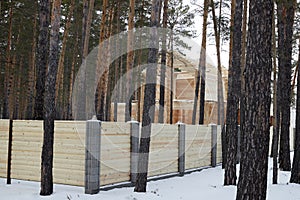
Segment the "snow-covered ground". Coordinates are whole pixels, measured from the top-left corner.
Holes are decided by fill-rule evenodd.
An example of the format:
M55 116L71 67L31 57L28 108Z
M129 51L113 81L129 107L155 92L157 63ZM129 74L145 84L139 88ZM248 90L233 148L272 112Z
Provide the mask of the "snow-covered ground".
M35 199L58 200L93 199L112 200L154 200L158 199L163 200L175 200L179 199L188 200L200 199L219 200L231 200L235 199L236 191L236 187L232 186L223 187L223 172L220 166L215 168L207 169L180 177L173 178L157 181L148 182L147 193L143 194L133 192L133 188L114 189L109 191L100 191L100 193L96 195L85 195L82 187L67 186L61 185L55 185L54 190L55 190L54 194L48 197L43 197L39 196L39 183L14 180L12 181L12 185L5 185L5 179L0 179L0 199L19 200L31 200ZM280 172L279 177L279 185L271 185L272 175L272 170L270 166L269 173L268 198L270 200L300 200L300 185L293 184L289 184L290 173L284 172ZM272 161L268 164L272 167Z

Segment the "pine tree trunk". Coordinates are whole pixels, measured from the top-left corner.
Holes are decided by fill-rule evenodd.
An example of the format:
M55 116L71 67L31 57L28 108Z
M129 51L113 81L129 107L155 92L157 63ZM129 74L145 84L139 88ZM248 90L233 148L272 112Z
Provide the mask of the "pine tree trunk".
M22 87L21 89L21 85L23 66L23 59L21 56L19 63L17 67L16 74L16 79L17 79L14 87L15 89L15 99L14 113L13 119L21 119L21 111L22 113L21 107L22 103L21 102L24 98L23 99L20 95L20 91L23 91Z
M48 0L41 0L39 5L39 35L38 39L37 58L36 65L37 71L36 90L34 112L34 119L39 120L45 119L44 118L44 101L45 85L45 81L47 65L47 60L48 50L49 29L50 21L50 1Z
M208 12L209 2L208 0L204 0L204 11L203 15L202 34L202 41L199 61L197 74L195 88L193 108L192 123L193 124L197 123L196 122L196 113L198 101L199 91L199 86L200 88L200 96L199 115L200 113L199 120L199 124L203 124L204 120L204 112L205 100L205 96L206 66L206 46L207 28L207 24Z
M244 105L244 119L241 126L241 146L243 146L241 153L241 158L240 173L238 185L237 195L236 199L239 200L253 199L262 200L266 199L267 187L268 158L269 140L271 93L272 50L272 24L273 2L272 0L250 0L248 35L246 66L245 67L245 92L244 97L241 101Z
M273 113L274 117L273 134L272 142L271 157L273 157L273 181L272 179L273 184L277 184L278 174L278 151L279 131L278 122L279 116L277 115L278 113L277 100L277 58L276 41L275 12L275 10L273 14L272 25L272 49L273 69Z
M134 64L134 53L133 49L134 43L134 35L133 30L134 26L135 6L135 0L130 0L129 12L128 27L127 47L127 56L126 71L127 69L126 78L126 94L127 94L126 98L125 117L125 121L130 121L131 119L132 105L132 100L133 96L132 91L132 71Z
M12 59L12 61L9 65L9 78L7 88L8 107L9 114L9 118L11 119L15 119L15 115L14 111L15 111L16 102L17 84L16 84L18 81L17 77L18 73L18 66L16 65L17 61L17 55L15 52ZM21 28L19 28L14 46L18 46L19 45L21 30Z
M106 94L105 111L105 117L106 121L110 121L110 119L111 113L110 115L111 109L111 96L113 88L113 80L114 68L112 67L110 68L111 59L112 45L111 37L113 33L113 25L115 8L111 6L109 14L109 27L106 34L109 39L108 39L109 41L107 51L107 62L109 66L108 79Z
M160 93L159 104L159 115L158 122L160 123L164 123L164 118L165 108L164 110L165 104L165 87L166 69L166 59L167 49L166 45L167 41L167 32L166 30L163 34L162 38L162 42L161 61L160 82L160 90L159 95ZM165 29L167 28L168 16L168 0L164 0L163 15L163 28Z
M297 87L297 93L296 112L296 126L295 145L294 156L290 182L300 184L300 83L300 70L298 70ZM298 62L298 69L300 66L300 40L299 38L299 43Z
M34 100L33 102L34 94L35 77L36 59L36 45L37 27L37 20L38 19L34 18L33 37L32 44L32 48L30 61L30 65L28 71L28 79L27 98L26 105L27 105L25 118L28 119L32 119L33 117L33 110ZM38 10L37 12L35 15L36 17L38 14Z
M8 119L10 114L9 113L8 105L9 101L9 86L8 86L10 70L11 60L11 52L12 34L12 28L13 10L11 6L9 9L9 16L8 35L6 53L6 60L5 71L4 86L4 90L3 109L3 116L1 116L5 119Z
M47 72L45 90L45 102L44 106L45 110L44 129L43 146L42 151L41 162L41 186L40 195L51 195L53 192L53 175L52 171L53 165L53 154L54 132L55 106L55 86L58 67L59 51L59 37L61 4L61 0L54 0L53 5L51 19L50 41L49 56L49 66Z
M76 120L84 120L89 119L92 117L87 115L87 108L88 106L86 100L86 60L88 55L89 49L89 43L91 24L93 14L94 10L94 0L88 1L89 0L84 0L83 3L82 27L82 53L81 51L82 64L77 76L79 76L78 88L78 92L80 95L75 94L73 98L72 111L77 111L73 113L73 118Z
M71 21L72 19L75 6L75 0L71 0L69 7L68 14L64 30L62 42L62 46L61 53L59 58L58 71L56 81L56 89L55 98L57 110L58 111L62 113L57 113L60 118L63 116L64 106L63 103L64 93L63 95L64 77L64 63L66 50L67 42L69 35L69 30L71 26Z
M171 33L170 40L171 38L170 61L170 92L170 99L169 97L170 105L170 112L169 116L170 124L173 124L173 106L174 92L173 94L174 88L174 51L174 36L173 29L171 29Z
M218 30L218 25L216 16L215 11L215 6L214 1L211 1L212 13L213 16L214 30L216 45L217 56L218 64L218 124L219 124L223 127L224 125L224 104L223 89L222 72L220 48L220 30ZM223 130L223 128L221 129Z
M68 97L67 114L67 119L72 119L72 103L73 87L74 77L75 71L75 67L77 59L77 51L75 51L73 55L71 68L71 72L69 82L69 93ZM79 39L78 32L76 32L76 36L75 45L76 47L79 43Z
M113 121L116 122L118 121L118 104L120 100L120 89L121 87L119 82L121 75L121 66L120 68L121 62L121 58L117 58L115 62L115 73L116 71L115 78L115 86L118 93L115 97L114 100L114 109L113 114L114 112L114 117ZM116 27L116 33L119 33L120 31L120 23L121 5L121 1L119 0L117 1L116 20L117 20ZM121 43L120 45L120 39L119 39L114 42L116 42L115 47L115 51L119 56L120 52Z
M243 97L244 91L245 86L244 73L243 73L245 69L246 59L246 52L247 28L247 22L248 4L248 0L244 0L243 17L242 34L242 47L241 64L241 94L240 99L244 98ZM243 114L243 106L244 105L240 104L240 125L242 122L244 117Z
M239 103L241 87L241 55L242 53L241 48L242 32L241 30L242 26L243 0L236 0L236 5L235 10L233 31L233 42L232 63L229 68L228 85L228 90L227 107L228 111L226 115L226 143L227 149L224 181L224 185L236 185L236 180L237 178L236 173L237 149L238 127L238 117Z
M229 52L229 68L231 68L232 62L233 43L233 33L234 19L236 3L236 0L232 0L231 3L231 11L230 28L230 35ZM227 138L226 134L226 130L222 129L221 133L222 147L222 168L225 169L227 155L227 149L226 138Z
M285 171L291 171L290 152L290 136L289 138L290 130L289 132L290 124L290 116L291 94L291 84L292 66L291 62L292 58L292 39L293 33L294 11L294 5L293 1L284 0L277 3L278 7L278 50L279 56L278 60L279 64L278 79L278 96L280 95L279 101L277 104L280 114L279 123L280 121L280 139L279 162L279 167Z
M103 47L102 43L105 39L105 27L107 19L106 15L107 12L108 0L103 0L101 25L100 30L100 35L98 52L97 61L97 74L98 78L101 75L100 81L99 81L98 85L98 89L96 93L96 97L97 115L98 120L104 121L105 119L105 108L107 85L108 74L109 72L106 65L107 62L106 57L105 47ZM100 71L104 72L101 74Z
M158 39L158 34L155 28L159 26L159 5L161 0L152 0L151 21L151 27L153 28L150 34L150 38L152 43L151 47L157 47L157 48L150 48L149 50L147 71L146 72L146 80L143 111L142 127L140 143L139 151L138 168L137 178L135 187L134 192L146 192L148 169L149 153L150 145L151 129L151 125L154 121L154 109L150 109L155 107L156 91L156 84L157 60Z

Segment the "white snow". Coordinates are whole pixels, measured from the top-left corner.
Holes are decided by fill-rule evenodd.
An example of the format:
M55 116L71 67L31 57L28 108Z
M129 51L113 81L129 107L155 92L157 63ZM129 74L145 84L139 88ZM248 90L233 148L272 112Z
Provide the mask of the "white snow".
M186 200L202 199L217 200L231 200L235 199L236 191L236 186L223 186L223 171L220 166L215 168L207 169L180 177L176 177L158 181L152 181L148 183L147 189L147 193L134 193L132 187L129 188L115 189L108 191L100 191L100 193L96 195L88 195L84 194L84 188L71 186L59 185L54 185L54 194L47 197L43 197L39 196L39 190L40 184L37 182L32 182L13 180L11 185L6 185L6 179L0 179L0 199L21 200L31 200L35 199L56 200L97 199L108 200L179 200L181 199ZM300 185L289 183L290 173L288 172L279 172L279 185L271 185L272 175L272 163L270 159L269 166L269 178L268 191L267 195L269 200L280 200L284 199L289 200L300 200Z

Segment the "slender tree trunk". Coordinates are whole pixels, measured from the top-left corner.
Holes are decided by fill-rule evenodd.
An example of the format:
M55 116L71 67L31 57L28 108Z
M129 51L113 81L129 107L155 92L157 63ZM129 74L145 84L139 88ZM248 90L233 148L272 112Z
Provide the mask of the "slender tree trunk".
M173 124L173 106L174 92L173 94L174 88L174 51L174 36L173 29L171 29L171 35L170 37L171 41L170 64L171 65L170 70L170 112L169 116L170 120L170 124ZM176 79L175 80L176 82Z
M197 74L195 87L195 91L193 107L192 124L196 124L196 113L198 101L199 91L199 86L200 88L200 96L199 115L200 113L199 120L199 124L203 124L204 120L205 95L206 67L206 48L207 28L207 24L208 14L209 2L208 0L204 0L204 11L203 15L202 34L202 41L199 61Z
M62 48L61 53L59 59L58 71L56 81L56 91L55 96L56 106L58 111L63 111L63 101L64 95L63 91L64 81L64 67L65 56L68 38L69 36L69 30L71 26L71 21L73 16L75 5L75 0L71 0L69 7L68 13L64 30L62 42ZM63 115L63 113L59 113L59 116L62 117Z
M242 148L241 155L240 175L239 178L237 194L236 200L261 199L266 199L267 193L268 152L269 146L269 130L270 126L269 122L270 116L271 92L272 51L272 24L273 2L272 0L250 0L249 21L248 32L247 55L245 71L245 94L241 102L244 104L244 119L242 123L241 134L241 145L245 148Z
M107 69L106 62L107 62L106 57L106 53L103 48L102 50L100 47L105 38L105 27L107 19L106 13L107 13L108 0L103 0L103 7L100 31L99 47L98 52L97 70L97 74L98 78L101 74L100 82L99 80L98 87L98 91L96 95L97 101L96 106L97 104L97 117L99 120L104 121L105 119L105 102L107 87L108 76L109 70ZM104 73L100 73L101 70Z
M236 185L236 180L237 178L236 173L237 149L238 127L238 117L239 103L241 87L241 60L242 48L241 50L242 32L241 30L242 26L243 0L236 0L236 5L235 10L233 32L233 42L232 63L229 69L228 95L227 102L227 109L231 112L227 112L226 117L226 139L227 149L224 181L224 185Z
M278 122L279 116L277 115L278 113L277 100L277 55L276 44L275 17L275 10L274 10L272 22L272 42L273 70L273 109L274 121L273 132L271 156L273 156L273 181L272 179L273 184L277 184L278 176L278 151L279 131Z
M211 1L212 12L213 16L214 30L216 45L217 54L218 66L218 124L222 125L223 128L224 124L224 103L223 90L222 71L220 49L220 30L218 30L217 17L216 19L215 10L215 6L214 1Z
M15 94L16 90L15 85L16 71L18 71L14 68L16 68L16 55L13 55L13 57L12 61L9 65L9 78L7 88L8 107L9 119L14 119L14 114L15 98ZM19 39L19 34L18 37ZM18 44L18 41L17 42Z
M156 83L157 62L158 43L158 33L156 28L159 26L159 5L161 0L152 0L151 21L150 26L154 29L152 29L150 37L152 44L152 48L149 49L148 61L148 65L146 73L147 75L146 80L144 100L142 128L139 151L138 170L136 184L134 191L137 192L146 192L148 169L149 154L151 131L151 125L154 121L154 109L150 109L155 107L156 91ZM153 48L153 46L157 47L157 48Z
M13 110L14 108L13 114L13 118L11 119L21 119L21 114L22 110L21 103L24 98L20 98L20 91L23 90L21 87L22 73L23 69L23 58L21 57L17 67L16 74L15 73L16 78L16 82L14 87L15 89L14 94L15 92L15 100L14 98L15 103L13 104L15 104Z
M244 0L243 17L242 34L242 48L241 65L241 90L240 99L242 99L243 98L245 85L244 75L246 60L246 52L247 28L247 22L248 16L247 18L248 8L248 0ZM240 125L242 122L244 117L243 114L243 104L240 104ZM240 148L242 148L241 146Z
M119 82L121 75L121 67L120 69L121 62L121 58L117 58L117 59L115 62L115 73L116 71L115 78L115 85L117 88L118 95L117 93L114 99L114 120L112 121L117 122L118 120L118 104L120 100L121 95L120 93L120 89L121 87ZM120 31L120 23L121 5L121 1L119 0L117 2L116 21L117 19L116 32L119 33ZM116 40L115 49L119 56L121 43L120 45L120 39L118 40Z
M231 11L230 28L230 36L229 53L229 68L231 68L232 62L233 43L233 33L234 19L236 3L236 0L232 0L231 3ZM221 131L222 149L222 168L225 169L226 162L227 156L227 149L226 138L227 138L226 134L226 130L221 129L223 130Z
M160 82L160 90L159 95L160 93L159 103L160 107L159 108L159 117L158 122L160 123L164 123L164 118L165 108L164 110L165 104L165 87L166 69L166 61L167 47L166 42L167 44L167 33L166 28L167 30L168 14L168 0L164 0L163 15L163 20L162 25L163 23L164 32L162 38L162 42L161 61Z
M296 112L296 126L295 145L294 156L290 182L300 184L300 70L298 70L297 87L297 93ZM300 37L299 39L299 43L298 62L298 69L300 66Z
M138 101L137 110L137 121L139 121L140 123L142 116L141 118L142 97L141 76L141 69L142 68L138 67L138 70L137 75L138 73L137 82L137 97ZM142 62L143 51L142 44L142 33L141 31L139 38L139 46L140 48L138 52L138 66L141 66ZM140 22L139 27L142 28L144 24L144 18L145 18L144 14L142 10L139 11ZM142 8L146 7L145 6L145 0L142 0Z
M17 57L16 51L12 57L12 59L10 64L9 65L10 69L9 70L9 78L7 88L8 107L9 115L9 119L15 119L15 114L14 114L16 103L17 84L16 84L18 81L17 77L18 74ZM13 45L17 47L19 45L21 30L21 28L19 28L16 39L15 45Z
M290 130L289 132L290 124L290 116L291 94L291 84L292 66L291 62L292 58L292 46L293 26L295 10L294 9L294 1L285 0L278 2L278 42L279 62L278 81L279 89L278 96L281 96L277 105L280 110L280 139L279 162L279 167L285 171L291 171L290 152L290 136L289 138Z
M6 59L4 85L4 91L3 110L3 116L1 116L5 119L8 119L10 114L9 113L8 105L9 93L9 86L8 86L10 70L11 60L11 53L12 35L12 28L13 10L11 6L9 9L9 23L7 44L6 53Z
M42 120L44 117L44 101L45 85L45 81L47 65L47 59L49 43L48 45L49 38L50 12L50 1L48 0L41 0L39 4L39 36L38 40L37 57L36 65L37 71L36 90L34 112L34 118L37 120Z
M114 68L110 68L109 68L108 76L108 80L106 93L105 112L105 119L108 121L110 121L111 103L111 97L113 85L113 78ZM113 26L114 14L115 10L112 6L109 12L109 26L107 30L107 34L106 34L109 39L108 40L107 57L107 62L109 66L110 67L111 59L111 50L112 46L111 43L111 38L113 30Z
M53 5L51 19L50 43L49 56L49 65L47 73L45 91L45 102L44 106L45 108L44 131L43 143L42 154L41 161L42 159L41 168L41 186L40 195L51 195L53 192L53 175L52 171L53 165L53 154L54 132L55 106L55 86L57 73L59 54L59 38L60 20L61 0L54 0Z
M127 95L126 100L125 117L125 121L131 121L132 103L133 94L132 89L132 72L134 64L134 53L133 49L134 43L134 35L133 30L134 26L135 6L135 0L130 0L129 12L128 27L127 47L127 60L126 67L127 71L126 76L127 80L126 81L126 93Z
M84 0L83 2L83 6L82 27L82 53L81 51L82 57L82 64L80 74L78 74L80 77L78 85L78 90L80 94L80 96L74 99L73 106L72 110L77 110L73 114L74 119L77 120L85 120L89 118L87 111L87 107L88 107L86 100L86 60L89 50L89 43L91 24L93 14L94 10L94 0L89 0L91 1Z
M73 89L74 77L75 71L75 67L77 59L78 52L76 50L73 55L71 68L71 72L69 82L69 93L68 97L67 114L67 119L71 119L73 118L72 113L72 101ZM76 36L75 45L76 47L79 43L79 36L78 32L76 32Z
M30 65L29 64L28 75L28 79L27 98L26 105L27 105L25 118L28 119L32 119L33 115L34 95L35 75L36 61L36 45L37 27L37 19L35 18L38 14L38 11L36 11L36 14L34 18L33 37L32 43Z

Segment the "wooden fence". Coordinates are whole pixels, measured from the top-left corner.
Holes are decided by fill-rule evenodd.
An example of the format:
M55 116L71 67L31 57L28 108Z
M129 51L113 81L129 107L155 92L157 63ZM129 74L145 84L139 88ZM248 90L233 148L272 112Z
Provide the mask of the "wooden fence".
M9 134L11 131L11 178L25 180L40 181L40 171L41 155L43 135L43 121L35 121L13 120L10 132L10 120L0 120L0 177L7 178L9 146ZM55 183L84 186L85 166L85 153L86 125L86 121L55 121L54 159L53 174ZM131 159L131 129L130 123L117 122L101 122L101 138L100 183L102 186L122 182L130 181ZM152 124L149 160L149 177L178 172L179 139L179 132L178 125L156 124ZM185 160L184 167L188 170L199 168L211 165L212 147L212 126L208 125L197 126L193 125L185 125ZM217 125L216 152L216 162L220 163L222 159L221 134L221 128ZM295 134L291 128L291 150L294 149L293 139Z
M86 122L82 121L55 121L54 158L53 174L55 183L84 186L85 176L85 156ZM130 123L116 122L101 122L101 139L100 182L101 186L123 182L130 181L131 157L131 129ZM16 179L25 180L40 181L40 171L41 155L43 135L43 121L37 121L14 120L12 124L11 167L11 178ZM149 177L178 172L178 133L178 125L156 124L152 124L152 131L150 147L149 164ZM185 125L185 169L195 169L211 165L211 153L212 147L211 126L207 125L201 126ZM9 142L9 120L0 120L0 177L7 177L8 156ZM220 126L217 129L217 162L221 163L221 135Z

